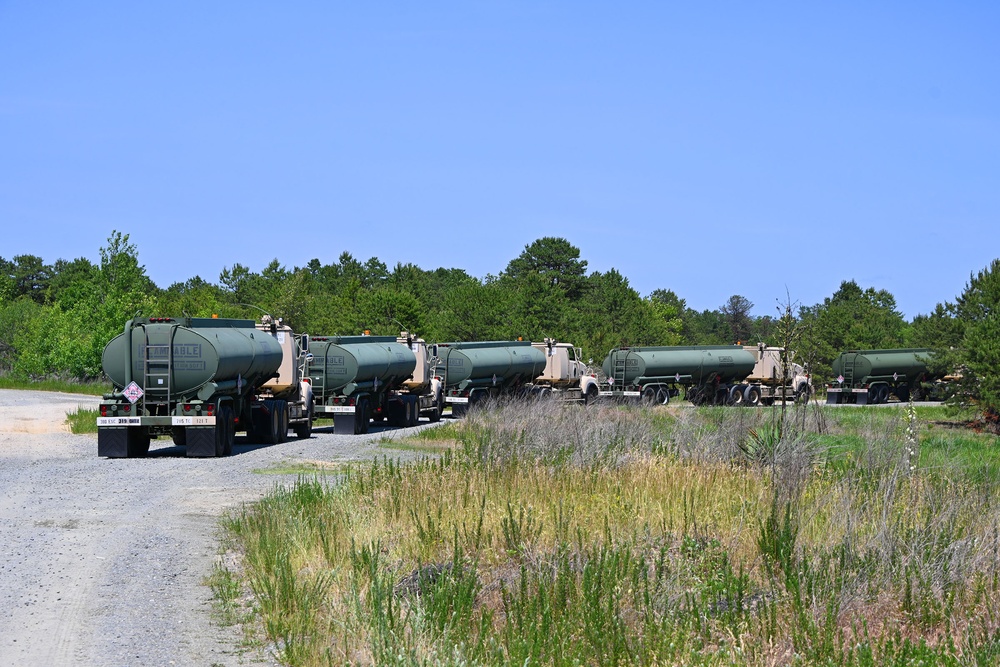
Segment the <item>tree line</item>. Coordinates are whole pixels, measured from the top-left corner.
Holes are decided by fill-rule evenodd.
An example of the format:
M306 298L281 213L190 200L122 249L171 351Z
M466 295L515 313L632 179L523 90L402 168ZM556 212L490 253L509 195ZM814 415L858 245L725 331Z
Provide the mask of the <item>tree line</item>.
M26 379L53 377L86 380L101 378L101 354L106 343L136 314L258 318L263 310L286 321L293 329L315 335L356 334L394 335L404 328L433 342L556 338L579 345L598 365L613 347L632 345L705 345L759 342L790 347L821 384L829 377L831 361L844 350L926 346L939 351L933 362L962 374L961 400L977 401L990 416L1000 412L1000 259L971 276L962 295L906 322L891 293L844 280L835 293L818 304L776 303L774 315L752 316L753 302L734 294L715 310L692 310L674 290L662 288L642 297L619 271L589 271L577 248L564 238L544 237L529 244L500 274L477 278L455 268L424 269L408 262L389 267L375 257L362 261L344 251L333 264L314 259L302 267L287 268L276 259L258 273L239 263L223 269L215 283L196 276L161 289L147 275L129 235L115 231L100 249L98 264L83 258L51 262L29 254L0 259L0 373Z

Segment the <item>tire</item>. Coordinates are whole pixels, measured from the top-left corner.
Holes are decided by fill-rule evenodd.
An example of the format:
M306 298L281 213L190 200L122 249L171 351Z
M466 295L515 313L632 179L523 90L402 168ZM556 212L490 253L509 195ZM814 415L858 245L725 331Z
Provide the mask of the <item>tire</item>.
M311 438L314 409L312 400L310 400L306 410L306 419L305 423L299 423L294 426L294 431L298 439L306 439Z
M182 447L186 447L187 435L186 427L182 426L176 426L171 428L171 437L175 446Z
M799 386L794 396L794 402L798 404L808 404L811 397L811 393L809 385L803 381Z
M223 456L232 456L235 440L235 417L233 409L227 406L225 409L228 414L225 423L225 437L223 445Z
M595 384L590 384L587 388L583 396L583 401L584 405L588 405L593 402L597 400L599 396L599 390Z
M281 443L287 442L288 438L289 423L288 408L287 402L283 400L277 400L275 403L276 409L278 416L278 430L276 442Z
M729 391L729 399L728 401L729 405L740 406L744 404L744 392L746 387L743 385L734 385Z
M404 401L406 408L407 419L406 426L411 427L416 426L419 422L419 407L415 396L405 396Z
M753 385L747 385L747 386L744 392L744 403L748 406L757 406L760 402L761 397L759 388Z
M643 405L656 405L656 388L652 386L648 386L643 389L641 398Z
M355 414L354 433L357 435L368 433L370 417L367 398L358 399L355 409Z
M433 408L429 415L430 422L435 423L440 421L443 411L443 398L440 392L438 392L435 399L435 403Z
M657 391L656 397L656 401L658 405L665 406L669 404L670 394L668 390L664 387L660 387Z
M898 399L902 402L908 402L910 398L910 391L908 385L902 385L897 387L895 392Z
M234 434L233 414L230 406L226 405L220 407L217 413L216 420L214 438L214 448L216 457L220 457L225 456L227 446L231 449L231 439Z

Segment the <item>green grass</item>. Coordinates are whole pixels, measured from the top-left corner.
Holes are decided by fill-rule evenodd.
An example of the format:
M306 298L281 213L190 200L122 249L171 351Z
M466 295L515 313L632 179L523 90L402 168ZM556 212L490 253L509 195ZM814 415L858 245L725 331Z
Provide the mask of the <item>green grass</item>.
M26 381L7 376L0 376L0 389L33 390L72 393L100 396L111 391L112 387L109 383L97 382L80 382L61 380Z
M98 415L98 410L79 407L74 411L67 413L66 421L69 426L72 433L77 434L97 434L97 428L96 422Z
M906 409L803 407L787 412L741 409L684 409L665 419L665 410L549 406L529 410L513 405L477 412L461 423L446 425L455 444L438 455L404 463L384 458L351 467L335 482L305 475L224 519L225 539L239 554L238 566L216 575L219 606L232 609L235 599L259 619L259 639L284 665L443 665L988 665L1000 658L1000 501L991 452L997 439L933 424L939 415Z

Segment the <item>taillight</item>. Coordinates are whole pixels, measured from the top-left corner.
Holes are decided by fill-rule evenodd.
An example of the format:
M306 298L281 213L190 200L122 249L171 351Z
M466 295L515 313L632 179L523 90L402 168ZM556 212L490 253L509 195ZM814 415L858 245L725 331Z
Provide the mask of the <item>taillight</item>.
M123 407L124 412L128 413L131 409L131 404L124 404Z
M208 404L207 405L207 412L208 416L213 416L214 414L214 409L215 405L210 403Z
M184 404L183 407L184 412L190 412L192 408L193 407L189 404Z
M102 404L100 407L100 413L102 417L107 417L107 405Z

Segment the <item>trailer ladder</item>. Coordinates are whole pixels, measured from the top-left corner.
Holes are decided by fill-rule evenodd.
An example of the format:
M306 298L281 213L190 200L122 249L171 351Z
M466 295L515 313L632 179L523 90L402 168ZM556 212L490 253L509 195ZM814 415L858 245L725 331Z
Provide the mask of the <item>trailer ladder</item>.
M148 334L143 326L145 341L143 356L144 361L143 384L143 401L146 406L152 405L156 406L165 405L169 406L171 399L172 353L172 343L175 327L171 327L167 344L150 344ZM153 409L150 413L156 413Z
M324 355L323 360L323 367L320 372L313 374L312 369L316 362L316 357L309 358L306 367L306 371L305 375L310 378L313 390L313 396L319 396L321 404L326 402L325 380L326 378L326 358Z
M843 367L842 372L844 379L840 386L848 386L853 387L854 383L854 374L855 362L858 355L854 354L853 356L845 356L843 360Z
M619 350L619 353L614 356L614 366L612 370L612 376L614 381L615 389L624 390L625 386L626 372L627 365L626 361L629 354L628 350Z

